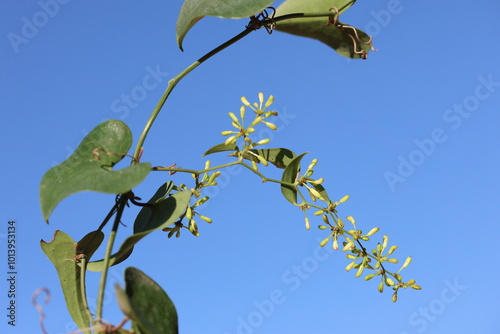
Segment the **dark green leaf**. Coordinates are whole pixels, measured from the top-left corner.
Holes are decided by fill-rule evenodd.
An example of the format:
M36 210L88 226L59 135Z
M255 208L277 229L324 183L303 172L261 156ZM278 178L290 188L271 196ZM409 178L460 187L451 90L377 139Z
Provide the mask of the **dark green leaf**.
M325 189L322 185L318 184L311 184L316 191L318 191L321 196L325 202L328 202L329 200L329 198L327 193Z
M132 319L144 334L178 334L178 320L176 308L172 301L164 290L153 280L137 268L130 267L125 270L125 290L129 300L128 305L131 311L130 314Z
M238 19L242 18L249 17L259 12L268 6L274 1L270 0L202 0L185 0L181 8L176 25L176 38L179 48L183 51L182 43L185 36L194 24L200 20L205 16L213 16L217 17Z
M143 181L150 171L150 163L143 163L137 164L113 172L112 167L121 160L130 148L132 141L132 134L126 124L118 120L110 120L100 124L89 133L83 140L72 155L62 163L50 169L43 177L40 187L40 200L43 216L46 221L58 203L68 196L72 194L84 191L92 191L115 194L126 193Z
M294 184L297 178L298 174L300 170L300 163L302 159L307 153L303 153L292 160L285 169L282 176L282 181L289 183ZM293 204L297 204L297 193L296 186L281 185L281 189L282 193L287 200Z
M85 280L85 277L81 277L81 270L77 263L76 256L83 252L86 256L87 262L100 245L104 237L102 232L95 231L88 234L76 244L71 237L61 231L56 231L54 235L54 239L50 242L41 241L41 247L43 251L56 268L64 295L68 311L75 322L80 329L88 328L90 323L87 313L83 305L81 286L81 280ZM89 333L89 331L84 331L84 333Z
M281 21L277 22L276 26L276 30L300 36L316 39L326 44L336 50L340 55L351 58L356 59L362 58L361 54L354 52L354 44L351 37L356 38L354 31L350 28L339 29L333 25L325 25L328 21L328 17L318 17L314 18L300 18ZM300 0L287 0L278 7L276 16L295 13L319 13L328 12L331 7L336 7L342 13L354 4L355 0L310 0L306 1ZM370 52L371 46L357 42L357 52L362 50L366 53ZM359 29L355 29L359 37L364 42L368 42L371 38Z
M110 265L115 265L126 259L131 253L135 244L137 243L150 233L157 230L160 230L170 225L180 218L181 215L185 212L190 200L192 193L189 191L178 192L162 200L160 194L168 192L169 184L167 181L157 192L150 201L155 203L152 208L144 207L138 215L134 224L134 234L126 239L116 253L111 256ZM91 271L103 271L104 260L100 260L88 263L87 269Z
M295 158L295 154L290 150L282 148L274 148L272 149L255 149L250 151L263 157L267 161L279 168L283 169ZM246 154L244 157L245 159L252 160L259 163L259 160L251 154Z
M231 144L227 145L224 143L222 143L217 145L207 150L203 155L203 157L207 155L220 152L233 151L237 151L240 149L235 144Z

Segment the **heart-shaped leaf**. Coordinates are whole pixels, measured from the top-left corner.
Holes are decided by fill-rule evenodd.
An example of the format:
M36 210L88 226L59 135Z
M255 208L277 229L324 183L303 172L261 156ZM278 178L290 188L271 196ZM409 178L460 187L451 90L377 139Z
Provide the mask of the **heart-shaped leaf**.
M56 231L54 235L54 239L50 242L41 241L41 247L43 251L56 268L64 295L68 311L79 328L81 329L89 327L90 320L83 305L82 297L81 282L86 278L81 276L81 270L78 264L78 257L84 254L87 262L100 245L104 237L103 233L99 231L95 231L88 234L76 244L71 237L61 231ZM89 333L89 331L85 331L82 333Z
M282 176L282 181L289 183L294 184L297 178L298 174L300 170L300 163L302 159L307 153L307 152L294 158L288 165L285 169ZM281 189L282 193L287 200L293 204L297 204L297 193L296 186L281 185Z
M251 16L259 12L271 4L274 0L185 0L182 6L177 20L176 29L176 38L179 48L183 51L182 43L185 36L192 26L205 16L211 16L225 18L239 19Z
M150 163L144 163L136 164L123 169L114 171L112 167L121 160L130 148L132 141L132 133L126 124L118 120L109 120L100 124L89 133L83 140L72 155L62 163L48 170L41 181L40 190L40 201L43 217L47 222L50 215L59 202L71 194L84 191L92 191L115 194L126 193L143 181L150 171Z
M276 23L276 30L300 36L316 39L326 44L334 49L341 55L346 57L355 59L364 58L371 48L371 38L366 34L360 30L353 27L344 26L341 30L333 24L327 25L328 17L312 17L310 18L299 18L280 21ZM276 17L294 13L324 13L329 11L331 7L337 8L340 14L349 8L357 0L287 0L278 7L276 11Z
M133 267L128 267L125 271L125 292L119 286L115 286L120 306L126 315L132 319L136 327L139 327L141 333L148 334L178 334L178 318L175 306L167 294L154 280L138 269Z
M139 213L134 224L134 234L126 239L116 253L111 256L110 261L110 266L115 265L126 259L132 252L135 245L146 236L153 231L160 230L170 225L180 218L181 215L184 214L189 203L192 193L189 191L178 192L166 198L162 198L162 193L165 196L169 193L171 188L168 181L159 188L155 195L150 200L148 203L154 205L151 207L144 207ZM101 260L88 263L87 269L91 271L102 271L104 267L104 260Z

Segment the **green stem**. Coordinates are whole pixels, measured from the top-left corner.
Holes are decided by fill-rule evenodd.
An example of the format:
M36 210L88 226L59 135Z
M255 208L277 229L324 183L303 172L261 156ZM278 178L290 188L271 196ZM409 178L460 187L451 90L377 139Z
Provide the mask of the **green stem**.
M170 94L177 84L188 74L205 61L212 57L214 55L243 38L254 30L249 27L242 32L216 48L209 52L189 66L176 76L169 81L166 89L149 118L140 136L134 152L132 163L136 163L138 159L145 140L154 122Z
M80 260L80 286L82 297L83 306L86 312L88 318L92 325L93 327L94 323L95 323L89 308L88 303L86 289L86 272L87 262L85 256Z
M110 264L111 255L119 224L120 224L122 214L127 203L127 197L123 195L120 195L117 200L117 205L116 214L114 222L108 241L104 257L103 272L102 270L99 286L97 302L96 311L96 323L102 323L103 305L104 295L107 278L108 271Z

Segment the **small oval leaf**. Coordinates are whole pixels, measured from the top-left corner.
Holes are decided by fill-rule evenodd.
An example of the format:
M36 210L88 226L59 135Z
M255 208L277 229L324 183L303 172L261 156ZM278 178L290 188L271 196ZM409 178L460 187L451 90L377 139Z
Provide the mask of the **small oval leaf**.
M288 165L285 169L282 176L282 181L293 184L296 180L300 169L300 163L302 159L307 153L307 152L294 158ZM296 186L281 185L281 189L282 193L287 200L293 204L297 204L297 193Z

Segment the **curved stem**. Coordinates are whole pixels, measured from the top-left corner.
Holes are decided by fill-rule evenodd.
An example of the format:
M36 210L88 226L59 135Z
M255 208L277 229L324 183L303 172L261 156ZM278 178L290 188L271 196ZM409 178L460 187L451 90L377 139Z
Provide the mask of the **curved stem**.
M253 31L255 31L251 28L246 28L245 30L229 40L206 54L189 66L176 76L169 81L166 89L149 118L140 136L133 155L132 163L136 163L140 154L144 142L150 129L170 94L175 87L180 81L182 79L202 63L210 58L214 55L241 39Z

